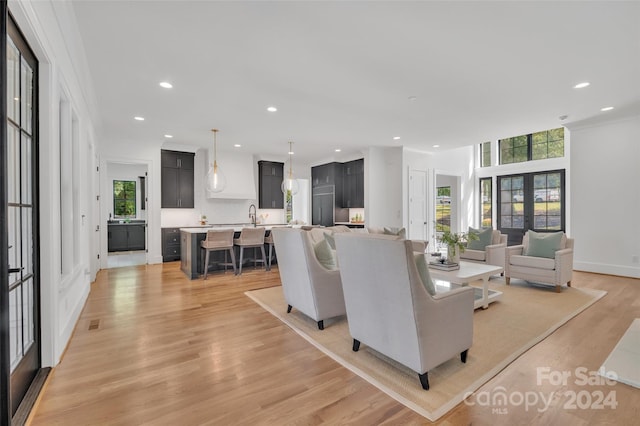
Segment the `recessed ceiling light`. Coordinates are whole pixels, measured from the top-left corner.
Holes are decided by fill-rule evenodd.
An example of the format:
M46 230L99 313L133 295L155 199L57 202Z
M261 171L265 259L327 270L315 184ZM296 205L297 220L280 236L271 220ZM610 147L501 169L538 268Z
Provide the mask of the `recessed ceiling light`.
M241 144L234 144L234 147L238 148L241 147Z
M432 148L438 148L441 146L437 144L432 146L434 147Z
M401 139L400 136L397 136L393 137L393 140L397 140Z
M415 96L410 96L409 95L408 100L413 101L417 100L417 97Z
M165 134L164 137L167 138L173 138L173 136L169 134Z
M289 151L288 154L289 155L294 155L294 152L293 151Z
M171 89L169 88L173 88L173 85L171 83L162 81L164 82L160 82L159 85L164 88Z
M143 121L145 120L144 117L137 116L133 118L138 121Z
M614 109L614 107L611 106L607 107L601 108L601 111L606 112L604 111L609 111Z
M336 150L335 148L335 152L341 152L341 149L337 148Z
M590 83L588 82L584 82L577 84L573 87L577 89L584 88L590 85Z
M269 106L268 108L267 106L267 111L272 112L276 112L277 110L278 109L274 106Z
M16 101L19 101L19 97L14 97L15 102Z

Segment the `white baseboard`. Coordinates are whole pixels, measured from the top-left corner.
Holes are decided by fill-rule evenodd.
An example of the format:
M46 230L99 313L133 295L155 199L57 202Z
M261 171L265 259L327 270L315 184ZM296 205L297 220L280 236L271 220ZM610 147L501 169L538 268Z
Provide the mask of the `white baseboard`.
M605 274L628 277L635 278L640 278L640 267L633 267L621 265L608 264L592 262L574 262L574 270L581 271Z
M147 263L150 264L159 264L163 263L163 258L161 255L157 256L151 256L149 255L147 259Z

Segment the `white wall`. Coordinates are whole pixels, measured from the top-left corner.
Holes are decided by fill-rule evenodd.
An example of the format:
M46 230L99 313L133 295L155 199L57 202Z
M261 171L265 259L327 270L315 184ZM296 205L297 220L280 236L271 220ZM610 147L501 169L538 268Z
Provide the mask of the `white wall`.
M106 187L110 189L106 190L107 197L105 197L104 202L107 209L107 217L110 213L112 218L114 217L113 208L113 181L115 180L136 181L136 219L146 219L146 210L142 210L142 194L139 177L144 177L147 170L147 164L132 164L114 163L108 162L106 172L107 174Z
M385 148L381 147L371 147L365 156L365 216L366 226L381 227L404 227L405 200L403 188L403 151L402 147Z
M640 278L640 231L638 225L640 214L640 117L636 116L623 120L592 125L587 124L570 127L572 144L571 155L571 198L572 212L571 216L572 234L575 239L574 268L580 270Z
M90 247L94 247L94 230L96 225L92 189L97 176L93 172L96 168L94 139L95 98L91 90L90 78L71 6L68 2L41 1L37 2L20 2L10 1L9 8L39 61L39 165L41 316L42 366L53 366L58 363L74 328L90 290L91 269L89 259ZM64 137L72 137L78 142L73 154L74 164L72 190L77 198L72 214L71 228L69 232L61 233L60 149L62 128L70 128L74 131L64 133ZM79 254L72 256L68 271L62 272L62 260L61 247L75 247ZM61 116L60 103L64 103L65 112Z

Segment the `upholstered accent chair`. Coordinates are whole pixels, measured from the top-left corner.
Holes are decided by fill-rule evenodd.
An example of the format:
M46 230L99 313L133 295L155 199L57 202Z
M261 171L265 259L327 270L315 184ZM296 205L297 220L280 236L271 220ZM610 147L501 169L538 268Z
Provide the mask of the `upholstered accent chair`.
M490 245L485 245L484 250L475 249L467 247L464 252L460 252L460 258L461 260L487 264L496 266L505 267L505 249L507 246L507 235L502 233L498 230L492 230ZM468 243L473 244L474 242Z
M271 232L278 257L278 266L287 307L287 313L291 312L294 307L317 322L318 328L323 331L325 319L341 316L346 313L340 273L338 269L327 269L317 259L309 231L291 228L273 228Z
M459 354L462 362L466 362L467 353L472 344L473 332L474 290L470 287L462 287L432 296L428 293L416 267L415 254L410 241L385 235L349 233L342 233L335 236L338 260L343 287L349 329L353 340L353 350L358 351L362 343L418 373L423 389L429 390L428 371Z
M506 247L505 252L505 281L508 286L511 278L519 278L529 281L553 285L559 293L563 285L571 286L573 266L573 258L574 238L568 238L564 232L558 240L557 246L550 254L540 251L539 239L554 237L548 233L543 234L527 231L521 245Z

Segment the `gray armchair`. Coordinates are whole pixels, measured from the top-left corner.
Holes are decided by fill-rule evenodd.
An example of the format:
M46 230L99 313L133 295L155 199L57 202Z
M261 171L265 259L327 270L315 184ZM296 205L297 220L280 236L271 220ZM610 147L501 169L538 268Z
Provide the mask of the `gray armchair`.
M472 343L473 332L474 293L472 287L463 287L444 293L431 296L424 287L415 263L413 248L410 241L373 234L344 233L335 235L349 328L353 341L353 350L358 352L361 342L418 373L423 389L429 390L428 374L429 370L460 354L462 362L466 362L467 352Z
M527 252L529 245L529 231L524 236L522 245L513 246L505 248L505 281L508 286L511 278L518 278L530 281L543 283L552 285L556 287L556 292L560 292L563 285L571 286L573 263L573 255L574 239L566 237L566 234L563 235L560 245L560 249L555 252L554 258L539 257L523 255Z
M273 228L271 232L278 257L278 265L288 313L294 307L317 322L319 330L324 330L324 319L340 316L346 313L340 274L338 270L327 269L317 260L308 231L290 228Z
M460 253L460 260L469 261L491 265L505 267L505 249L507 246L507 240L508 236L506 234L502 234L499 230L493 230L491 244L486 246L484 250L465 249L465 251Z

